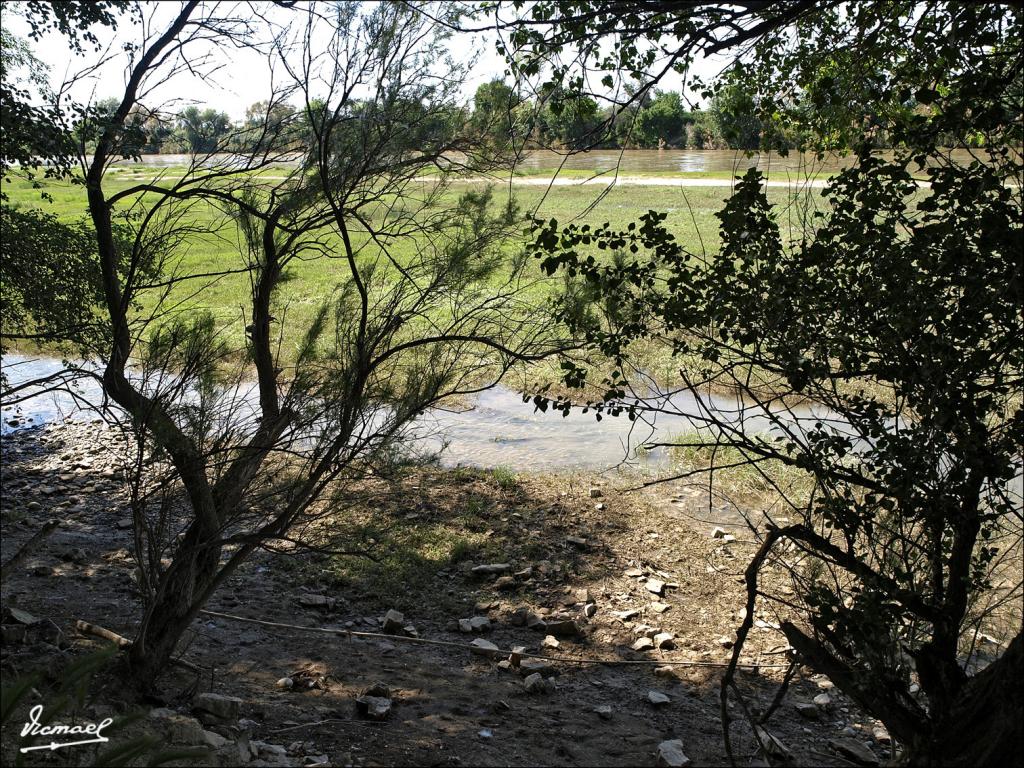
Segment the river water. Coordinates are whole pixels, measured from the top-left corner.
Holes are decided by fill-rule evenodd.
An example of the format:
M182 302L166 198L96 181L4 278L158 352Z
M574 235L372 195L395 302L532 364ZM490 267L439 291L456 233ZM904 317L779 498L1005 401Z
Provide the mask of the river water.
M414 427L427 450L440 450L441 463L448 466L505 467L515 471L566 469L606 470L624 464L642 471L664 470L670 463L670 455L662 448L636 451L643 443L663 441L702 429L709 408L750 434L768 431L772 423L763 411L733 398L679 392L659 403L672 414L661 413L632 422L625 416L596 419L594 413L573 408L568 415L539 412L517 392L500 385L479 394L467 407L456 410L437 409L427 412ZM89 419L97 415L84 404L102 402L102 394L97 380L84 377L72 391L49 392L3 410L0 427L3 433L66 419ZM54 358L8 354L2 359L2 369L10 385L61 372L64 364ZM786 413L786 421L800 430L827 416L807 408L795 408ZM255 392L240 392L239 402L255 402Z
M563 169L580 171L609 172L618 169L618 174L643 173L676 174L701 173L729 173L742 174L747 168L755 166L775 178L799 178L804 175L835 173L853 162L853 156L831 153L820 159L812 155L794 152L784 157L776 153L756 153L750 157L738 150L594 150L566 155L554 151L534 150L526 153L517 164L520 169L534 171ZM192 156L183 154L142 155L141 165L160 167L188 165L192 160ZM985 155L959 149L949 151L949 157L953 162L965 164L975 159L984 161ZM230 159L230 155L214 155L211 159L218 162ZM884 157L891 157L893 153L886 151L877 154Z

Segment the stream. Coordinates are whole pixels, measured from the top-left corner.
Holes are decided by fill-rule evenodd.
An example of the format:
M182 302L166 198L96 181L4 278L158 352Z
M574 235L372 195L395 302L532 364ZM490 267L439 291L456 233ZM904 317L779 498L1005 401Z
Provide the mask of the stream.
M514 390L498 385L477 395L466 407L458 410L436 409L427 412L415 425L429 450L440 450L440 460L444 466L504 467L514 471L541 471L557 469L605 470L627 463L634 469L655 471L667 469L672 460L664 448L636 451L637 445L664 440L699 429L709 406L749 433L768 431L771 422L760 410L731 398L680 392L661 402L677 413L657 415L631 422L625 415L597 420L594 414L575 407L564 417L558 412L541 413ZM101 391L97 380L86 378L79 381L75 395L63 391L42 393L16 405L4 407L0 419L0 432L5 433L67 419L91 419L97 416L86 404L101 402ZM64 370L63 362L52 357L9 354L2 358L2 369L10 386ZM798 429L812 424L825 416L807 407L793 409L785 415ZM254 393L242 392L242 401L254 402Z

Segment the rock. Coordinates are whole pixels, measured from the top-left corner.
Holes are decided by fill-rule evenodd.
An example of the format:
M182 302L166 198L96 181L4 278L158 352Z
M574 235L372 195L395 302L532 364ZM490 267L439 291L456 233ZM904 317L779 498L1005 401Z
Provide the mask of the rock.
M658 614L664 613L670 609L670 605L663 603L659 602L655 602L651 604L651 610Z
M469 634L473 633L472 625L470 619L466 618L458 619L458 628L460 632L465 634Z
M777 737L762 727L756 727L757 735L764 751L769 755L777 757L787 761L790 759L790 751Z
M491 623L489 618L485 616L473 616L469 620L470 631L474 633L482 633L491 629Z
M4 616L4 623L11 622L26 625L34 624L38 621L37 617L23 610L16 607L11 606L4 608L3 612Z
M558 649L560 645L559 641L555 637L551 635L547 635L542 642L541 645L543 648L554 649Z
M550 620L546 622L546 631L550 634L559 637L577 637L582 634L579 626L574 620L568 619L558 619L556 620Z
M368 696L391 699L391 695L390 688L384 683L378 682L360 692L362 696Z
M595 603L587 603L584 607L582 611L583 616L588 619L592 618L596 615L597 607Z
M527 566L527 567L513 574L517 579L530 579L533 574L533 570L532 566Z
M727 531L720 527L715 527L712 531L711 536L716 539L720 539L727 535Z
M813 699L813 703L822 710L829 710L832 706L832 700L828 693L823 693L816 695Z
M404 635L405 618L402 613L393 609L389 609L385 614L383 622L383 630L385 634L400 635Z
M116 522L116 527L121 530L125 530L130 528L134 525L131 518L122 518Z
M199 721L194 718L179 714L170 710L153 710L160 712L160 716L154 719L160 720L160 728L166 735L169 742L177 744L196 745L205 743L205 731ZM153 717L152 711L149 717Z
M665 665L657 667L653 670L656 676L669 677L675 677L675 668L670 665Z
M230 740L214 732L207 730L203 730L201 736L201 743L215 750L225 747L231 743Z
M594 505L595 512L596 511L603 511L606 509L606 505L603 503L598 503Z
M658 707L666 705L670 703L671 699L669 696L661 692L654 690L649 690L647 696L647 701L653 706Z
M519 627L526 625L527 619L530 613L525 607L520 607L508 615L508 622L510 625Z
M31 571L32 575L39 577L47 577L45 578L53 577L56 573L55 569L50 566L44 565L37 565Z
M527 676L534 674L539 674L545 677L550 677L557 674L557 670L553 663L545 659L534 658L524 658L520 661L519 666L520 674Z
M527 627L536 631L545 631L547 627L547 624L545 620L536 614L531 612L527 615L526 622Z
M591 487L589 490L589 495L592 499L596 498L600 498L604 495L601 489L596 487Z
M516 581L514 577L510 576L502 576L494 581L493 587L499 591L510 591L516 588Z
M828 740L829 747L845 757L860 765L871 766L875 766L879 765L879 760L867 746L857 740L850 738L833 738Z
M511 564L505 563L492 563L490 564L484 564L476 566L471 569L471 573L476 576L498 575L506 573L512 569Z
M513 665L511 661L507 659L505 659L498 662L497 666L499 670L504 671L509 671L513 669Z
M566 538L566 543L577 548L581 549L585 549L589 546L586 538L571 536Z
M794 704L794 706L797 712L806 719L815 721L820 719L821 710L814 703L798 702Z
M289 677L282 677L276 681L276 688L283 690L290 690L294 687L294 682L293 678Z
M674 647L674 634L667 632L662 632L655 635L653 639L653 642L656 648L661 649L670 649Z
M734 543L736 541L736 537L731 534L727 534L721 537L722 542L726 544Z
M476 655L493 658L503 655L495 644L481 638L476 638L470 645L471 652Z
M632 619L639 615L640 611L636 609L628 609L628 610L612 612L612 616L623 621L627 621Z
M734 644L733 638L730 636L723 635L717 641L720 646L726 649L731 649Z
M391 699L377 696L368 695L364 695L356 698L356 704L357 712L362 716L375 721L382 721L387 719L390 713L392 704Z
M611 705L598 705L593 710L601 719L608 720L612 718L613 711Z
M527 652L525 646L513 646L508 659L511 664L516 667L519 667L523 659L523 655Z
M524 688L529 693L540 693L549 689L549 683L540 673L534 673L527 676L524 681Z
M238 719L242 702L240 698L213 693L200 693L194 697L192 704L193 710L209 714L223 721L234 721Z
M887 730L882 725L877 725L872 728L872 733L874 740L883 745L887 745L891 743L891 737Z
M683 745L681 740L675 739L661 742L658 746L656 754L656 765L662 768L683 768L690 765L690 761L683 751Z
M493 733L491 729L484 728L479 731L477 735L482 739L490 739L493 737Z
M665 587L665 582L658 579L651 578L646 581L645 587L648 591L659 596L662 595Z
M658 633L659 630L646 624L640 624L633 627L633 631L634 635L652 638Z
M640 637L632 644L631 649L635 651L643 651L652 650L655 646L653 640L647 637Z
M418 638L419 636L418 630L412 625L407 625L402 628L402 634L407 637L414 638Z
M633 567L628 569L624 572L624 576L631 578L641 578L644 576L644 572L642 569Z

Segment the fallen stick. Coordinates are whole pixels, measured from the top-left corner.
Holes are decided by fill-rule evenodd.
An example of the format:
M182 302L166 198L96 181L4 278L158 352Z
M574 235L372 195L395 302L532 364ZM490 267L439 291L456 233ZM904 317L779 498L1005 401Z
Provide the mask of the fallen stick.
M97 637L113 642L122 650L128 650L133 644L131 640L111 630L90 623L83 620L76 620L75 627L80 633ZM194 664L179 658L172 658L171 663L198 674L204 672L201 668Z
M304 626L250 618L203 609L200 613L211 616L264 626L347 637L359 637L411 643L450 647L473 651L472 644L369 632ZM580 664L591 664L609 666L674 666L716 668L729 667L729 662L710 662L690 660L643 660L603 659L579 657L553 656L524 652L516 655L526 658L533 658L557 662ZM772 664L738 663L736 667L746 669L788 669L790 664ZM509 650L498 649L492 653L504 655L513 653Z
M0 566L0 584L60 525L58 519L51 519L38 531L20 547L16 553L5 563Z

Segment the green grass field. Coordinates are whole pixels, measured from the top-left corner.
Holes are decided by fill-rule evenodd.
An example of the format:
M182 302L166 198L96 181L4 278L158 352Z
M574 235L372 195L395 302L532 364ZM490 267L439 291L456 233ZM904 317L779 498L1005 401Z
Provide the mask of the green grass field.
M726 187L678 187L635 185L615 187L603 196L601 186L544 186L506 184L495 188L496 202L503 202L512 191L524 217L523 240L508 246L510 252L526 243L526 214L535 213L539 218L625 226L649 210L668 211L667 226L686 249L696 254L713 253L719 245L717 214L730 190ZM242 344L250 288L248 274L239 273L181 283L162 299L156 291L141 295L142 313L148 314L162 300L161 311L185 312L210 311L216 316L226 340L233 346ZM343 259L320 258L309 261L295 261L289 266L276 303L285 316L282 351L286 363L317 309L347 277L347 268ZM196 230L174 253L171 263L179 274L209 274L245 267L243 241L235 221L213 207L202 202L190 208L188 223ZM84 186L68 183L48 183L44 189L53 199L48 203L26 182L19 180L4 184L12 205L41 207L71 221L87 216ZM795 235L808 211L821 202L819 191L805 189L791 194L787 189L771 188L768 196L777 204L780 223ZM148 166L116 166L104 182L108 196L153 177L156 170ZM560 277L545 278L536 265L531 265L534 299L541 300L557 291L562 282ZM650 372L670 371L674 363L655 349L644 352ZM452 203L470 184L454 185L440 204ZM284 169L269 169L262 174L269 179L282 176ZM167 182L182 170L159 169ZM404 245L410 254L415 243ZM366 250L367 259L373 256L372 248Z

